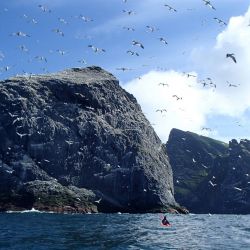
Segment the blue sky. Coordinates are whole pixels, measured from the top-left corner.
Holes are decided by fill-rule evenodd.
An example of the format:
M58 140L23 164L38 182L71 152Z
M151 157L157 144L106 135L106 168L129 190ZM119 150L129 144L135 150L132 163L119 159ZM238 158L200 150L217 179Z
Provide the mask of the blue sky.
M216 71L222 63L215 68L216 62L229 63L225 58L225 52L232 52L245 53L247 45L241 46L241 41L237 41L237 49L232 45L229 51L225 50L227 44L232 44L227 34L222 38L224 51L220 54L216 48L220 34L224 34L229 27L220 25L212 18L217 17L228 23L232 17L243 16L247 13L250 4L250 0L210 0L217 10L212 10L200 0L129 0L125 3L121 0L55 0L51 1L21 0L1 0L0 5L0 29L1 33L0 48L0 66L2 70L0 78L4 79L17 74L54 72L66 68L95 65L100 66L114 74L125 88L134 94L141 105L149 120L154 124L156 131L163 141L166 141L170 128L175 127L200 133L216 138L227 140L231 138L248 138L250 133L248 129L249 119L248 105L247 100L244 106L237 103L232 103L233 107L228 104L228 99L233 98L233 91L224 83L233 78L227 79L220 76L220 72L230 76L225 70ZM195 85L190 93L192 97L189 103L182 106L189 106L188 115L178 114L175 110L182 110L181 104L165 101L166 96L161 96L161 101L157 107L152 99L146 99L147 91L151 92L151 87L159 88L159 82L172 76L172 71L180 75L184 72L192 72L197 75ZM205 91L197 87L198 81L208 77L216 79L217 89L211 93L211 89ZM156 109L171 107L166 117L156 116ZM106 51L95 53L87 45L93 45ZM145 79L144 85L137 91L138 77ZM133 40L139 41L144 45L145 49L132 45ZM248 89L237 87L237 98ZM12 34L21 31L30 37L20 37ZM86 23L79 17L81 15L94 20ZM133 56L125 53L129 50L137 52L140 56ZM178 12L169 11L165 4L174 7ZM155 32L150 32L145 26L151 26L156 28ZM217 108L211 103L224 100ZM158 38L166 38L168 45L163 44ZM37 5L42 5L50 11L43 11ZM52 31L57 29L63 32L64 36ZM116 69L123 67L130 69L124 72ZM128 31L123 27L132 27L136 31ZM207 59L212 54L219 60ZM25 46L28 51L22 51L19 46ZM87 64L80 63L81 58L85 60ZM199 105L199 99L207 103ZM201 95L211 97L207 98L200 99ZM134 12L130 15L122 10ZM59 18L64 19L67 23L60 22ZM198 106L205 106L200 110L195 108ZM179 93L188 92L181 88ZM193 100L197 100L193 105L189 105ZM192 120L187 124L184 119ZM65 55L61 55L60 51L64 51ZM237 73L233 79L237 81ZM156 81L154 86L150 81ZM216 99L215 94L221 95Z

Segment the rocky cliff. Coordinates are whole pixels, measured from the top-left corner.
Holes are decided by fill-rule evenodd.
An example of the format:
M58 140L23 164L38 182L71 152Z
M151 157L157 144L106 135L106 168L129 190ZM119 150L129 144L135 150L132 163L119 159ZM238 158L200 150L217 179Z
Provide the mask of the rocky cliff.
M228 146L228 144L189 132L173 129L170 134L166 147L170 162L173 170L175 191L175 197L177 201L188 208L191 212L198 213L250 213L250 141L242 139L239 143L235 140L230 141Z
M46 210L82 212L94 211L113 212L118 211L139 212L167 210L176 209L182 211L173 196L173 191L172 171L159 139L143 114L135 98L120 87L118 81L109 73L98 67L90 67L85 69L75 68L54 74L25 77L21 76L13 78L0 82L0 210L36 208Z
M176 129L172 129L169 136L169 139L166 145L166 152L168 155L173 170L175 191L175 196L176 200L188 208L192 212L198 212L200 208L200 204L202 193L199 186L207 179L211 169L214 165L214 161L218 156L226 154L227 150L227 146L226 144L207 137L201 136L191 132L186 132Z
M234 139L229 142L228 154L224 157L220 157L217 159L206 180L201 187L201 190L203 190L203 195L201 201L200 210L209 212L214 213L246 214L250 214L250 140L242 140L238 142ZM207 204L208 206L204 205Z

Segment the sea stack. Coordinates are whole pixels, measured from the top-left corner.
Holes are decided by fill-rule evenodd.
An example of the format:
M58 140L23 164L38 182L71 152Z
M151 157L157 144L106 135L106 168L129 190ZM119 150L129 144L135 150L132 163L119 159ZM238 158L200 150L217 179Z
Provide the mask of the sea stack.
M161 142L143 113L135 98L120 87L117 79L109 73L98 67L75 68L52 74L43 75L19 76L0 82L0 207L2 211L34 208L44 210L78 212L115 212L119 211L134 212L164 211L185 212L175 201L174 196L172 171Z

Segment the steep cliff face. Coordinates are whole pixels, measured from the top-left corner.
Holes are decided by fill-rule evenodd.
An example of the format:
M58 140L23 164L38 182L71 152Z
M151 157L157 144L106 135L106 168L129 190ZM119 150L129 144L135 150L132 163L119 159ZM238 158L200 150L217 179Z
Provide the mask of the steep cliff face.
M201 207L200 205L202 211L208 211L214 213L231 213L250 214L250 140L242 140L238 143L235 139L229 142L228 155L224 157L221 157L216 160L213 168L212 168L208 177L201 187L201 190L203 190L203 195L201 201ZM209 206L205 206L206 203Z
M174 179L175 195L176 201L186 207L192 212L199 212L201 208L201 199L203 195L203 190L200 189L202 183L207 180L215 161L218 157L226 154L228 145L222 142L214 140L210 138L198 135L194 133L181 131L177 129L173 129L170 134L169 139L166 145L166 153L168 154L171 166L172 166Z
M250 140L241 140L239 143L235 140L230 141L229 145L219 141L192 133L173 129L170 134L169 139L166 146L170 161L173 171L176 200L186 207L192 212L197 213L233 213L250 214Z
M135 98L120 87L118 82L112 75L98 67L91 67L83 69L77 68L54 74L26 77L17 77L0 82L0 206L6 210L6 203L10 207L31 207L35 205L49 209L53 205L68 207L81 210L85 205L93 210L106 211L125 211L140 212L168 208L179 208L173 197L172 171L159 139L143 114ZM61 199L61 194L65 194L65 199ZM54 195L51 201L50 194ZM53 199L57 199L54 205Z

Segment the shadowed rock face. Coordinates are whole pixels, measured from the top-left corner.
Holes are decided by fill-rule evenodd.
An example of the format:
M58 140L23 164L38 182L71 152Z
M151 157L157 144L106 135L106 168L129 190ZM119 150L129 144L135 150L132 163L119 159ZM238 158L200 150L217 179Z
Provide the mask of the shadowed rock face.
M188 208L191 212L198 213L238 213L245 214L250 213L250 141L246 140L241 140L239 144L236 140L229 141L229 145L212 139L189 132L173 129L170 134L168 142L166 146L170 161L173 171L176 200Z
M26 77L18 77L0 82L0 207L7 203L11 207L31 207L35 205L49 208L54 206L62 210L72 208L83 209L84 204L92 211L98 210L107 212L116 211L128 211L135 212L154 211L171 208L180 209L173 196L172 172L160 140L155 133L143 114L135 98L120 87L117 80L109 73L98 67L91 67L83 69L77 68L54 74ZM51 194L57 197L55 204L48 198ZM73 191L72 186L78 188ZM61 191L56 194L55 190ZM95 203L97 199L101 201Z
M187 207L191 211L196 213L200 211L202 192L205 191L200 189L200 185L206 180L217 157L223 155L227 152L227 144L212 139L207 137L197 135L197 134L189 132L185 132L177 129L173 129L170 134L169 139L166 145L167 152L173 171L175 191L175 197L178 202Z
M211 170L206 182L204 182L202 187L201 187L204 191L203 196L201 200L201 204L207 203L210 211L214 213L225 213L250 214L250 140L241 140L239 143L234 139L229 142L228 154L226 156L218 158L215 162L214 166ZM210 185L208 182L211 179L215 186ZM204 205L201 209L205 210Z

